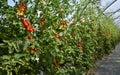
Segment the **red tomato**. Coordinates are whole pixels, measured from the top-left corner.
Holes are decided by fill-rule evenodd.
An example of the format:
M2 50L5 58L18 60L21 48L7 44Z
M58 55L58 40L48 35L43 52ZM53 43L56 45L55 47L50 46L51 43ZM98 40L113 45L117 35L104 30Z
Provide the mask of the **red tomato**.
M36 29L34 27L30 28L34 31Z
M22 16L20 19L22 22L25 21L25 20Z
M34 30L31 28L29 28L28 32L32 32Z
M25 27L28 27L29 25L30 24L26 21L25 20L23 17L21 18L20 19Z
M29 31L29 27L26 27L26 30Z
M36 52L37 50L37 48L32 49Z
M81 47L81 44L77 43L76 46Z
M26 27L26 31L31 32L35 30L32 26L32 28L28 27Z
M24 3L20 3L22 4L18 4L17 7L20 8L26 7L26 4Z
M26 21L24 21L22 22L25 27L28 27L29 25L30 24Z
M22 3L21 6L26 7L26 4Z
M32 36L28 36L29 41L30 40L34 38Z

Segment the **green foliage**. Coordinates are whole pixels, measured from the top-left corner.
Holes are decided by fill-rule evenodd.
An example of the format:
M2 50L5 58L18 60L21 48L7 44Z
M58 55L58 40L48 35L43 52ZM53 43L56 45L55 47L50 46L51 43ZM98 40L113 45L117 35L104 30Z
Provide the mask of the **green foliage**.
M103 15L100 9L98 9L100 3L99 1L89 0L51 0L14 0L15 3L16 1L16 5L12 7L7 5L7 4L2 1L0 1L0 12L0 38L2 38L3 42L4 43L0 43L0 75L4 74L9 75L36 75L41 70L44 74L49 75L80 75L85 74L88 70L94 66L95 61L105 55L110 53L117 43L119 41L120 33L119 29L110 18ZM27 8L24 9L24 12L19 12L20 10L17 6L22 3L25 4ZM36 28L35 29L35 30L30 31L26 29L27 25L25 27L25 23L28 23L30 27ZM25 20L21 20L21 18L24 18Z

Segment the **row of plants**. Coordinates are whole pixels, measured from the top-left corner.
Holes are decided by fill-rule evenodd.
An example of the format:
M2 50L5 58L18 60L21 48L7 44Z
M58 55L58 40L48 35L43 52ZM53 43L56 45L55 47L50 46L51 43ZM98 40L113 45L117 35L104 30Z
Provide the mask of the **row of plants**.
M119 41L120 35L120 31L118 27L116 26L111 18L106 16L102 14L102 11L98 8L100 5L100 1L92 0L18 0L12 0L15 2L15 6L11 6L7 5L5 1L0 1L0 25L0 37L2 40L0 44L0 75L37 75L38 73L42 73L46 75L81 75L86 73L90 69L94 66L95 62L103 56L109 54L111 51Z

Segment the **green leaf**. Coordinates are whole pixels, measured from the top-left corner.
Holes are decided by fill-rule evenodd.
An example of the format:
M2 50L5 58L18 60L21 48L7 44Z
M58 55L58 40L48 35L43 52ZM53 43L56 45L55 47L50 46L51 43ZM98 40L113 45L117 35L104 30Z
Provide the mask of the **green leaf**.
M27 55L25 54L14 54L14 58L16 59L20 59L21 57L25 57Z
M1 59L6 60L10 60L11 58L11 56L9 55L2 55L4 56L0 57Z

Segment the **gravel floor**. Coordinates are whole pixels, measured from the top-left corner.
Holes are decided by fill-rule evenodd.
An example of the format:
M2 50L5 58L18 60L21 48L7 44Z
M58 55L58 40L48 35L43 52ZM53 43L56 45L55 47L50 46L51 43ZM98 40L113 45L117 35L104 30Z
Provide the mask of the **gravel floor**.
M102 60L97 63L98 67L96 68L94 73L91 75L120 75L120 43L116 46L115 50L113 50L111 54L108 56L106 60Z

